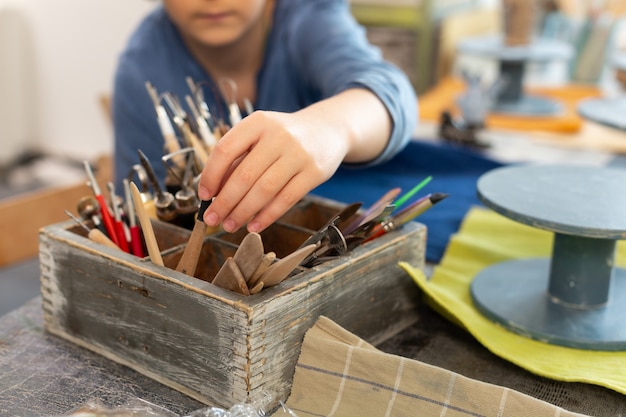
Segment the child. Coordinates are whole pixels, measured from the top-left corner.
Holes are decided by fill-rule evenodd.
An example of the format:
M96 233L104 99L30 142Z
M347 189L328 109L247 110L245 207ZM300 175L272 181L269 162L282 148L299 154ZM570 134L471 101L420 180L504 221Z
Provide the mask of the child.
M166 175L162 162L163 140L146 86L148 81L160 92L170 92L181 98L190 94L187 77L204 86L204 97L212 113L226 115L232 100L242 109L246 100L254 104L255 111L246 116L223 136L212 150L200 177L198 191L200 199L214 199L203 219L210 226L221 224L226 231L235 231L246 224L249 232L259 232L276 220L305 195L332 176L341 163L364 167L387 161L404 148L411 136L417 120L417 99L407 77L397 68L382 59L378 50L368 43L363 29L353 19L346 0L162 0L163 5L146 17L132 36L119 61L113 96L113 109L115 132L115 176L118 184L138 161L137 150L145 152L161 179Z

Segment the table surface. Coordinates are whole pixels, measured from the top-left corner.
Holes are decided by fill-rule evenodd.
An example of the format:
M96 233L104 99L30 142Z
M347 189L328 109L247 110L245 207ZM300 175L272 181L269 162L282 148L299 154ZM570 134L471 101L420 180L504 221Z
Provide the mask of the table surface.
M0 318L0 416L52 416L66 413L91 400L98 400L110 406L116 406L139 398L181 415L203 407L201 403L132 370L46 332L43 326L41 299L37 297L19 308ZM381 350L445 368L471 378L507 387L573 411L596 416L614 416L626 414L626 396L595 385L554 381L534 375L492 354L465 331L444 319L424 304L420 308L420 321L377 347Z

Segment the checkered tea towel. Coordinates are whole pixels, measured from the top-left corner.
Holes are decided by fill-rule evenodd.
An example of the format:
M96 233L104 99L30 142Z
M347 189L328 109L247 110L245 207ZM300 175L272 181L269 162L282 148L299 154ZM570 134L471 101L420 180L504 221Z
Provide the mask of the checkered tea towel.
M561 417L582 416L510 389L474 380L444 369L406 358L381 352L355 335L344 329L326 317L320 317L314 326L307 331L296 367L291 394L286 404L298 417L324 416L329 417L443 417L480 416L491 417ZM293 416L290 412L280 409L273 416Z

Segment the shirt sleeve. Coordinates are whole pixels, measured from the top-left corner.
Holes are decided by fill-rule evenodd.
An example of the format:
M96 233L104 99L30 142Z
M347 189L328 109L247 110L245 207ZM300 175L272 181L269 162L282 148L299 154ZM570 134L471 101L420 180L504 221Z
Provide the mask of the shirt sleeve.
M369 43L364 28L358 24L351 13L346 0L310 0L301 2L289 30L290 36L289 51L302 74L322 92L323 97L329 97L350 88L361 87L369 89L380 99L387 109L392 121L392 132L386 149L374 160L361 165L369 166L381 163L390 159L404 148L412 137L418 119L418 106L416 94L407 76L399 68L383 59L379 49Z

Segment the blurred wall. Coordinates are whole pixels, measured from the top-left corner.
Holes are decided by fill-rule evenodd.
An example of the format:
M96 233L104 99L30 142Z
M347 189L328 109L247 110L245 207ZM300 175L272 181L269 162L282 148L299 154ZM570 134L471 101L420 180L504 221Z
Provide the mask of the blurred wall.
M153 8L157 2L146 0L0 0L0 146L0 163L22 150L33 148L54 154L60 154L82 159L112 152L112 130L99 101L102 94L110 94L117 57L128 37L143 16Z

